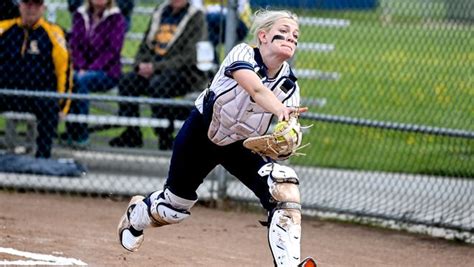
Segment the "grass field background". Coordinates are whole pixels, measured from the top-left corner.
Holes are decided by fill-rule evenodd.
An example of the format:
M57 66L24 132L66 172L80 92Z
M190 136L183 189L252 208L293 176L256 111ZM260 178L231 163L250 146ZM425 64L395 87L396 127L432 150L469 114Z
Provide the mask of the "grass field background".
M472 29L473 23L446 20L446 9L442 1L404 1L381 1L378 9L361 11L329 11L295 10L300 16L309 17L342 19L350 21L350 26L340 28L328 27L302 26L300 42L307 42L335 44L335 51L323 53L299 51L294 64L296 68L313 69L340 73L340 80L298 79L304 98L326 98L327 104L321 107L310 107L311 112L393 122L407 123L474 131L473 79L474 75L473 65L474 59ZM327 123L304 121L305 124L316 124L305 136L305 142L311 143L310 147L303 150L308 156L293 159L296 164L328 167L442 175L474 177L474 140L340 125ZM144 32L149 22L149 16L145 15L133 15L131 32ZM133 57L140 41L127 40L122 53L126 57ZM66 29L70 29L70 15L64 10L58 13L58 23ZM146 131L149 138L156 138L151 131ZM101 133L114 136L117 131Z

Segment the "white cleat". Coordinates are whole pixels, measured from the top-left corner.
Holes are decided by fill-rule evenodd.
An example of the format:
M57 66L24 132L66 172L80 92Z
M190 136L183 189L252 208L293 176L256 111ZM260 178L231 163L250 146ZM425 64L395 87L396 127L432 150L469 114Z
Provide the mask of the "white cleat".
M144 238L143 231L139 231L133 228L129 220L130 214L136 205L145 198L142 196L138 195L133 197L132 197L128 205L126 210L119 223L117 229L119 240L122 246L127 250L133 252L137 251L143 242Z

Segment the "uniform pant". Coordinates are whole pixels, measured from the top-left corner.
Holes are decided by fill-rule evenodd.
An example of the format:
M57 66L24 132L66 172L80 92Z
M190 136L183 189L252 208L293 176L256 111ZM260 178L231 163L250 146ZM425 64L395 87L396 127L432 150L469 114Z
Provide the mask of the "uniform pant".
M243 141L239 141L225 146L219 146L210 141L207 135L209 124L197 109L193 109L190 115L179 132L175 140L166 186L175 194L181 197L192 200L197 198L196 190L203 181L206 176L219 164L236 177L257 196L265 209L269 211L273 210L275 204L270 201L271 197L266 178L259 176L258 171L261 167L267 163L263 158L252 152L243 146Z

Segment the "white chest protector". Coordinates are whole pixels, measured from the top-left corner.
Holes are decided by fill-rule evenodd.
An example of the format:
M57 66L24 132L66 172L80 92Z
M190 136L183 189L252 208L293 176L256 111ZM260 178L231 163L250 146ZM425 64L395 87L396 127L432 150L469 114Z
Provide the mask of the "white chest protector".
M209 139L218 145L225 145L254 136L259 136L266 133L270 125L273 115L272 113L266 111L254 102L246 91L232 79L232 72L241 69L250 69L256 72L262 80L262 83L273 92L278 99L287 106L299 106L299 88L296 82L296 78L293 74L289 65L285 61L277 76L273 79L269 79L266 74L266 68L262 60L258 49L249 46L245 44L240 44L233 49L226 58L209 89L216 94L214 101L212 119L209 127L208 134ZM204 96L204 92L196 101L196 105L202 113L202 103Z

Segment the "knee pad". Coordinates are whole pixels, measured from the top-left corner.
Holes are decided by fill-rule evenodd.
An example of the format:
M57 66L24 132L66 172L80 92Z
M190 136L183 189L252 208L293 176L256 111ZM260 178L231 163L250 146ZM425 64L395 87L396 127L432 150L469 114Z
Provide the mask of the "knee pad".
M295 171L291 168L274 163L270 163L263 166L259 171L259 175L267 179L269 189L273 199L276 203L275 209L271 212L268 233L268 238L270 247L274 260L276 266L297 266L300 262L301 215L300 195L298 187L299 181Z
M187 218L191 214L189 211L194 205L198 200L190 200L182 198L176 195L167 188L163 191L157 191L151 194L149 198L150 202L149 209L149 216L151 219L151 225L154 227L158 227L170 224L175 224L180 222Z
M300 210L301 208L300 201L301 203L300 197L299 188L298 190L299 180L295 171L289 167L280 165L276 163L268 163L261 167L258 172L260 176L267 179L267 183L269 187L269 191L272 197L272 201L277 203L276 209L295 209Z

